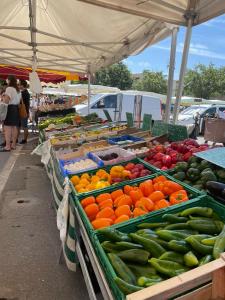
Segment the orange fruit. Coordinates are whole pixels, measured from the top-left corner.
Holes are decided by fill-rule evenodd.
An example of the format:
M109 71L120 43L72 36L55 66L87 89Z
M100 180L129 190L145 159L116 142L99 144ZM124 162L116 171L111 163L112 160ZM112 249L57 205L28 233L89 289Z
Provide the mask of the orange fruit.
M127 205L121 205L123 206L119 206L115 211L115 215L118 217L122 215L128 215L130 218L131 214L131 211L129 206Z
M89 191L95 190L95 186L92 184L90 184L86 186L86 189Z
M95 203L87 205L84 209L87 215L89 216L97 214L99 212L99 208L97 204Z
M111 225L113 221L111 219L107 218L101 218L97 219L91 222L93 227L95 228L93 229L98 229L110 226Z
M152 180L147 180L143 182L139 185L139 187L145 197L148 197L154 190L152 182Z
M75 185L79 184L80 180L79 176L75 175L70 178L70 179L74 186L77 186Z
M155 191L162 191L163 192L164 187L164 183L162 182L156 182L156 184L155 182L153 186Z
M99 206L100 210L106 207L110 207L113 208L113 201L110 199L106 199L108 200L105 200L99 203Z
M139 207L143 209L144 210L148 211L152 211L154 208L154 202L150 199L146 197L142 197L139 201L136 202L135 207Z
M110 217L114 215L114 210L110 207L106 207L104 208L97 213L96 218L96 219L103 218L112 218Z
M114 200L118 197L123 195L124 194L122 189L119 189L114 191L111 193L111 197L113 201Z
M82 188L85 188L85 185L83 184L77 184L75 187L75 188L77 191Z
M91 197L88 197L82 200L81 203L82 207L84 208L88 205L94 203L95 203L95 197L93 196L89 196Z
M138 200L135 204L135 208L139 208L143 210L147 211L145 207L145 206L141 200Z
M135 203L139 200L140 200L141 197L143 197L143 195L142 191L138 188L137 189L130 191L129 197L130 196L134 205L135 205Z
M160 201L160 200L164 199L165 196L164 195L161 191L156 191L152 193L151 193L149 197L147 198L149 198L154 202Z
M95 175L91 177L91 182L94 183L98 182L100 179L98 176Z
M89 216L88 215L88 219L91 221L95 220L96 218L96 214L94 214Z
M148 212L138 207L136 208L135 208L133 212L133 216L136 217L143 215L147 213Z
M132 204L132 200L130 196L126 195L123 195L115 199L114 204L114 205L118 207L118 206L127 205L131 206Z
M85 173L81 175L81 179L88 179L86 180L90 181L90 175L87 173Z
M119 217L115 219L114 224L116 224L129 220L129 216L127 215L123 215L119 216Z
M78 192L81 193L87 192L89 190L85 188L80 188Z
M83 186L85 187L91 183L85 178L84 178L80 180L79 184L85 185Z
M111 199L111 197L110 193L104 193L102 194L101 194L96 197L96 201L97 203L101 203L101 202L106 200Z
M122 174L123 178L125 178L129 179L131 177L129 177L131 174L131 172L127 170L123 170Z
M167 178L163 175L161 175L153 179L153 183L163 182L167 180Z
M159 201L158 200L157 205L159 209L164 208L170 206L170 204L167 200L163 199Z
M109 218L112 219L113 223L116 219L116 215L114 214Z
M124 193L128 195L129 195L130 191L132 191L134 188L133 187L129 185L125 185L124 188Z

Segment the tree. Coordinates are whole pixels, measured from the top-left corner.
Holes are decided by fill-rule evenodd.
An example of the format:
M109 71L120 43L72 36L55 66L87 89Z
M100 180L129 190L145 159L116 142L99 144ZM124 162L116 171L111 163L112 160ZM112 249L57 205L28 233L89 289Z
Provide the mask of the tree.
M188 70L185 77L185 81L184 86L185 86L184 93L188 95L200 98L208 99L213 96L221 94L225 87L225 78L224 80L225 69L223 68L217 69L212 63L208 66L203 65L201 64L197 64L193 70ZM223 88L222 85L222 80L223 82Z
M133 86L134 89L142 91L148 91L157 93L164 94L167 92L167 81L165 77L162 72L153 72L148 70L144 70L141 78L134 81Z
M95 77L95 83L101 85L107 86L116 87L122 90L130 89L132 85L132 81L133 82L131 73L128 69L126 65L121 62L100 70L96 72Z

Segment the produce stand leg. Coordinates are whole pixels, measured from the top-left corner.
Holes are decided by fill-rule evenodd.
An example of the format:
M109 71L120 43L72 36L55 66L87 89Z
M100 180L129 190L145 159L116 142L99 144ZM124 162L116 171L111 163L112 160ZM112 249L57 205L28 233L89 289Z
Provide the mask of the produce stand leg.
M63 253L63 246L61 243L59 256L58 260L58 264L62 264L63 262L63 256L64 258Z
M91 282L91 278L90 278L89 274L84 257L83 258L82 250L81 250L79 242L77 242L76 245L76 253L79 260L83 275L85 281L89 296L90 300L97 300L93 286Z
M77 239L76 244L76 248L78 257L81 264L82 271L84 275L85 281L89 292L93 291L93 288L89 287L88 286L89 286L91 282L87 277L91 278L90 277L87 270L86 264L83 258L81 257L82 253L80 250L79 236L83 241L93 269L102 293L104 300L112 300L114 299L112 295L111 291L106 280L103 272L96 256L88 235L79 214L78 210L75 207L73 211L74 212L75 224L75 232ZM92 298L90 299L94 299L96 298Z

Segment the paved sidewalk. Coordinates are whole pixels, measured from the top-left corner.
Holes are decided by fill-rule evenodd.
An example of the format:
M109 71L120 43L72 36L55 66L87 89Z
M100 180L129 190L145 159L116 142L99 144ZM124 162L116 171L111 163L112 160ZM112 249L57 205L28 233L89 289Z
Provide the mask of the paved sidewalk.
M34 143L29 143L19 150L17 159L0 197L0 299L15 300L88 300L86 288L80 268L76 273L69 272L64 264L60 265L57 262L59 256L60 246L59 235L56 226L56 216L51 204L52 199L50 183L43 167L40 162L39 157L29 155L34 146Z
M10 155L10 153L5 152L1 152L0 155L0 173L3 168ZM0 133L0 143L1 145L3 141L3 137L1 131Z

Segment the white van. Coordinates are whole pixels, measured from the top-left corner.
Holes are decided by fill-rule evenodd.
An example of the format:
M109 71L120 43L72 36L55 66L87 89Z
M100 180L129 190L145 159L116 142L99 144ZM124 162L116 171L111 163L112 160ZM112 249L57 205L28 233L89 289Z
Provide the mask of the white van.
M141 120L143 120L143 114L151 114L153 120L162 120L161 100L159 98L139 93L134 93L124 92L122 93L112 93L98 94L91 97L90 106L90 113L97 113L100 118L106 119L105 115L103 111L104 109L108 110L111 117L114 121L118 120L119 108L121 105L121 121L126 121L126 112L134 113L136 109L137 101L137 95L141 95L140 102L141 116ZM88 106L87 101L83 104L80 104L75 106L77 112L81 115L88 115Z
M191 135L193 132L195 128L195 117L198 116L198 123L197 134L204 134L205 123L204 118L207 117L211 118L217 116L215 115L220 115L220 112L224 112L225 110L225 104L220 103L222 104L220 105L207 104L197 105L193 105L185 109L181 112L180 112L178 116L178 120L177 124L186 126L188 130L188 134Z

